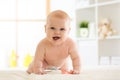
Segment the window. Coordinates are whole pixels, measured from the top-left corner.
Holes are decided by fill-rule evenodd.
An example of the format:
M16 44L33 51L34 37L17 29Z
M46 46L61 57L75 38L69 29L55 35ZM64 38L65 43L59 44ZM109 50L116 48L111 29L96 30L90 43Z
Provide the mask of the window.
M45 35L44 31L44 27L46 16L46 0L0 0L0 12L1 10L0 17L0 45L1 43L0 48L0 66L1 66L0 68L5 67L9 67L9 62L8 62L10 58L10 55L12 52L13 49L17 54L18 56L18 67L23 67L23 60L26 54L28 53L32 55L33 57L35 50L35 49L38 43ZM5 61L7 62L4 62Z
M35 50L38 43L43 37L44 39L45 34L44 30L44 26L46 19L46 15L50 12L54 10L59 9L66 11L71 16L72 20L74 16L73 5L74 0L65 0L65 2L63 5L63 1L49 0L0 0L0 12L1 10L0 17L0 54L0 68L7 67L9 67L10 60L10 56L13 50L14 50L17 55L18 55L17 64L18 64L17 67L23 67L23 66L25 55L29 53L30 55L34 56ZM73 26L71 31L71 35L74 36L73 31L74 33L74 25L72 21L72 26ZM67 3L69 3L70 4L66 6Z

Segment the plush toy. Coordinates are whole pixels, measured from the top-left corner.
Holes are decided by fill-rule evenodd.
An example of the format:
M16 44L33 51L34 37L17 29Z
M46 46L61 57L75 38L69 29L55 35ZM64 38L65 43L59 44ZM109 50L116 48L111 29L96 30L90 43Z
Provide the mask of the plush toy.
M108 36L112 36L112 35L116 34L116 31L111 28L111 20L107 18L105 18L101 20L99 24L98 33L100 39L104 39Z

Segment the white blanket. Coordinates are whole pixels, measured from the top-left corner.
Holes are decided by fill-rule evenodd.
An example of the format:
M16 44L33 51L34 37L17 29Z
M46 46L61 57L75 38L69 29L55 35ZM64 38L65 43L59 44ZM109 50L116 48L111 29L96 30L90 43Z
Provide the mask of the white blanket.
M8 71L2 70L0 72L0 80L120 80L120 67L97 67L95 68L90 68L82 69L82 71L80 75L76 75L64 74L50 74L40 75L32 74L30 75L28 74L24 71L16 70L12 71Z

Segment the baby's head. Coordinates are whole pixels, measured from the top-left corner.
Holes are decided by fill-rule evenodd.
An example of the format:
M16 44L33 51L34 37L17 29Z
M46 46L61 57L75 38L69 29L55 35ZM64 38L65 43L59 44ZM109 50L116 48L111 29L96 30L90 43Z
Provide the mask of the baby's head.
M52 12L48 15L46 25L45 24L45 29L46 35L48 40L56 45L57 44L59 44L63 42L67 39L70 29L70 18L67 13L64 13L66 12L59 10L57 10Z

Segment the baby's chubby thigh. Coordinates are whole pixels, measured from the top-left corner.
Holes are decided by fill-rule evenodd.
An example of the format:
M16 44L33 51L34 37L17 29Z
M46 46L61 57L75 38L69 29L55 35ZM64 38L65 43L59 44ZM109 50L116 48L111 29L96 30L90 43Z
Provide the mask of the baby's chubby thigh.
M45 60L43 61L42 62L42 66L45 70L46 69L50 66L48 64Z
M64 71L69 71L71 69L69 67L71 66L68 60L66 60L63 65L62 65L60 69Z

